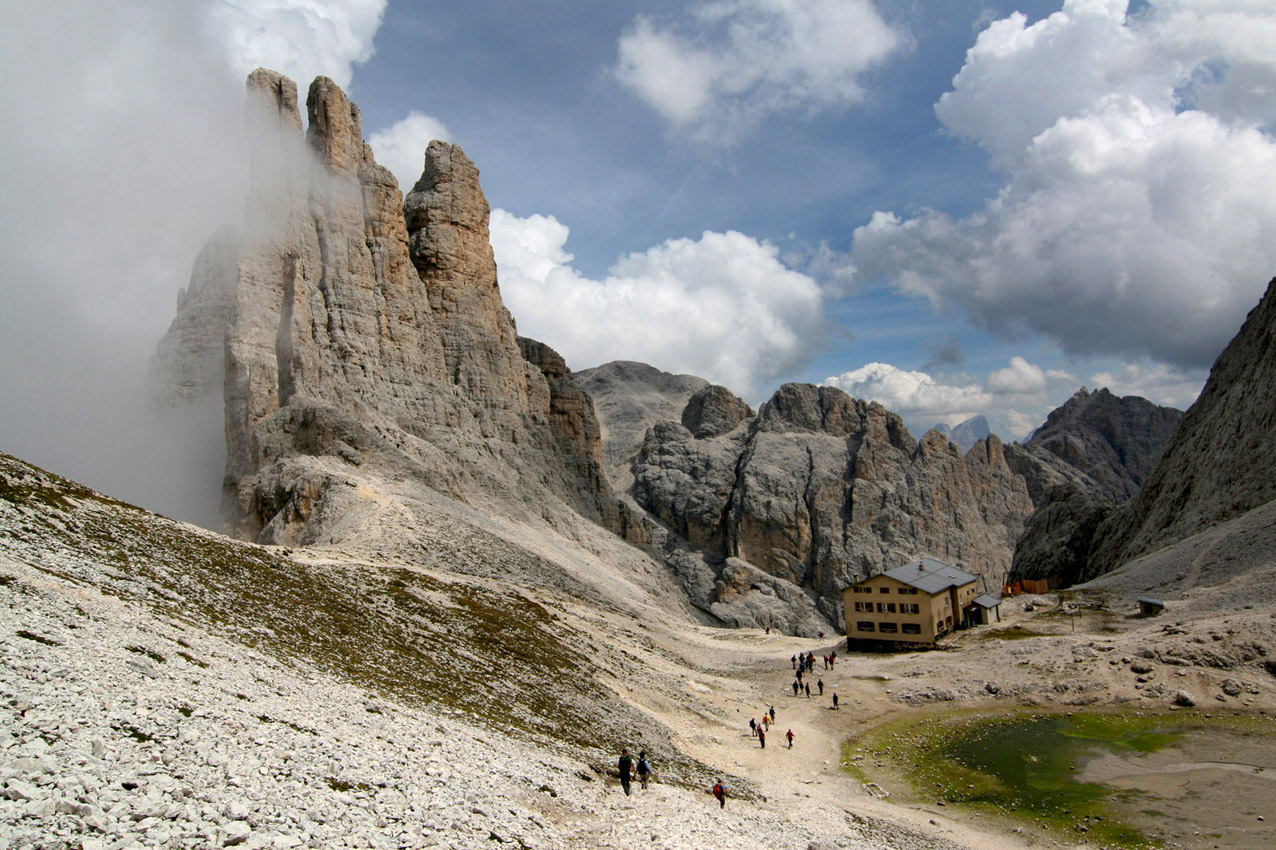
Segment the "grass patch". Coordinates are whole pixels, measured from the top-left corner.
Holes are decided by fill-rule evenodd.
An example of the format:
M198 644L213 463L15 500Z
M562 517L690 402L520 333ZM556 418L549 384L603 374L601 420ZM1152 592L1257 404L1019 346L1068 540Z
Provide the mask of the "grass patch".
M141 646L127 646L126 650L133 653L143 655L160 664L167 663L166 658L159 653Z
M17 636L31 641L50 646L61 646L62 642L36 634L24 629L19 629L16 633Z
M322 671L387 698L455 714L541 745L566 749L590 763L610 764L621 746L647 748L668 780L700 788L713 779L710 769L673 749L665 730L597 685L595 660L572 647L588 645L551 610L513 586L492 588L467 581L443 581L410 569L297 562L285 557L286 552L201 533L100 495L0 453L0 500L41 509L21 513L24 534L47 543L59 577L123 598L140 600L173 618L219 634L286 663ZM478 537L460 544L455 559L474 565L486 558L501 561L490 571L507 579L521 568L520 559L531 569L536 556ZM197 667L208 665L181 650L176 654Z
M1075 840L1083 833L1087 841L1111 847L1145 848L1162 846L1121 820L1111 803L1146 803L1145 812L1156 812L1156 799L1077 780L1077 772L1087 759L1103 753L1131 755L1148 754L1174 744L1185 732L1203 729L1271 735L1270 722L1250 717L1206 717L1200 714L1140 712L1035 713L1026 709L990 715L978 712L918 713L894 719L843 745L842 767L864 783L875 783L920 802L959 806L986 817L1021 820L1044 828L1058 840Z

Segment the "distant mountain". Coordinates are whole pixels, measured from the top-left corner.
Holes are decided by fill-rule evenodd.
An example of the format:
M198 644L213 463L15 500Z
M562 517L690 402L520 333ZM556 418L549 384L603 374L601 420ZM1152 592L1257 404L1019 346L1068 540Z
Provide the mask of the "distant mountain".
M943 423L936 424L933 429L942 434L961 449L963 453L968 451L978 442L987 438L991 433L989 425L984 415L977 415L966 420L951 428Z
M1182 411L1158 405L1138 396L1117 397L1104 387L1090 392L1083 387L1064 404L1049 414L1046 421L1023 446L1039 456L1044 452L1057 457L1092 480L1103 495L1114 501L1123 501L1136 494L1159 459L1163 449L1183 415Z

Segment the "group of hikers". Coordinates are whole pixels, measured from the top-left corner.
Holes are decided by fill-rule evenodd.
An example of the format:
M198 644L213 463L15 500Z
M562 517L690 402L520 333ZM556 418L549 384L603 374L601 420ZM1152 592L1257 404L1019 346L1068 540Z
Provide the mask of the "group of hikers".
M631 795L631 784L633 777L637 777L643 789L647 788L653 771L644 751L640 751L636 760L627 749L623 748L617 765L622 787L626 796ZM795 653L790 660L795 671L795 680L792 686L795 697L804 692L807 697L811 696L811 682L802 682L804 675L814 670L815 653ZM749 724L752 736L758 739L761 748L765 748L767 735L775 722L776 711L774 705L768 705L760 720L750 717ZM726 788L721 778L717 778L709 792L718 800L720 808L725 808ZM822 658L825 670L833 669L836 662L836 651ZM789 749L793 749L794 733L790 727L784 734ZM820 696L824 695L824 684L822 678L817 677L816 686ZM839 709L839 698L835 690L831 697L833 709Z
M758 738L761 749L766 747L766 736L775 720L775 707L771 705L764 711L760 721L750 718L749 723L752 736ZM794 734L790 728L785 734L788 744L788 748L792 749Z
M630 796L632 779L636 776L642 788L647 790L652 771L651 766L644 751L640 751L636 761L627 748L623 748L617 765L622 788L626 796ZM725 785L719 777L714 783L711 792L718 801L721 808L725 808L725 801L727 794ZM792 735L790 730L790 747Z
M647 789L652 770L645 751L640 751L636 762L626 748L622 748L622 752L618 762L618 768L621 784L624 792L628 797L631 793L631 785L632 777L636 775L643 789Z

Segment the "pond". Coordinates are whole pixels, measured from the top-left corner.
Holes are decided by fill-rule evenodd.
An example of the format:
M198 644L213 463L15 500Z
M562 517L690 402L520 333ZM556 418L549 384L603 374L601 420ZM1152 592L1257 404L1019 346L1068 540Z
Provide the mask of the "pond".
M1172 845L1186 847L1268 848L1276 846L1276 723L1267 717L1208 715L1198 713L1094 712L1064 714L1004 712L995 715L966 713L904 717L883 725L844 745L844 765L864 780L916 802L941 804L1010 820L1025 832L1043 832L1096 845L1136 848Z

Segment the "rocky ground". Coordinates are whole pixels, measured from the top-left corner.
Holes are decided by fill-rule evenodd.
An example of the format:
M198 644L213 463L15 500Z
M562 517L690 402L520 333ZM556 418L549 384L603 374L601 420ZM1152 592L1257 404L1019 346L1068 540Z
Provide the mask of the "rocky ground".
M1254 518L1244 558L1217 545L1183 555L1215 584L1175 599L1158 619L1133 618L1137 576L1118 576L1093 593L1007 600L1002 624L964 633L939 652L840 656L835 669L815 671L825 696L793 697L791 655L830 652L835 641L702 626L650 593L625 609L615 600L638 591L617 575L577 595L548 587L517 594L471 574L463 584L426 569L374 564L336 551L251 548L135 511L10 465L0 509L0 846L19 848L309 847L750 848L1011 848L1057 844L1053 837L964 817L956 809L898 802L841 770L841 742L899 713L959 708L1120 706L1141 709L1276 711L1267 658L1276 636L1266 585L1210 565L1260 558L1262 517ZM611 769L620 745L651 751L658 776L652 788L624 796ZM437 527L432 545L460 557L474 529ZM749 734L748 723L773 705L778 715L765 749ZM733 791L724 810L705 792L716 775ZM506 556L490 537L484 551L494 564ZM533 552L550 543L527 537Z

